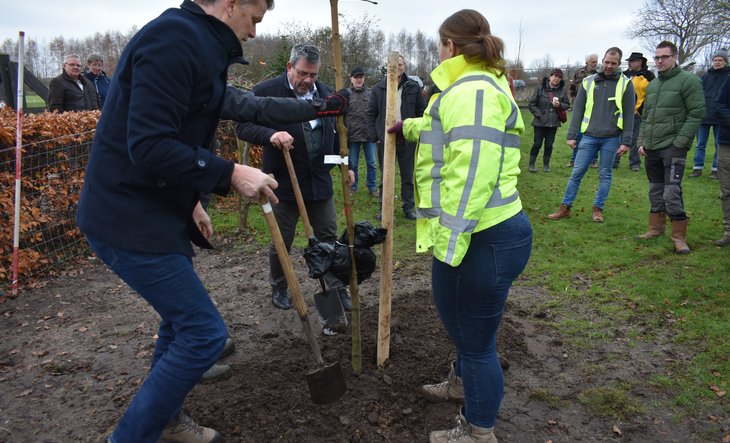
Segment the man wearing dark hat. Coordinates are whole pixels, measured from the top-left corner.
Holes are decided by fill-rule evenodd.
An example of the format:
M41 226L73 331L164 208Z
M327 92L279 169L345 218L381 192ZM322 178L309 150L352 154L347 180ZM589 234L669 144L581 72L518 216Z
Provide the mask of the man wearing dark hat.
M710 178L714 179L718 179L717 164L718 136L719 128L719 121L715 111L715 100L723 83L730 75L730 68L728 65L728 52L724 49L720 49L713 54L712 65L702 79L703 90L706 106L706 114L704 119L697 132L697 139L693 170L689 177L693 178L701 176L704 167L705 153L710 131L712 129L715 141L715 152L711 168Z
M581 83L574 104L574 108L567 136L567 143L571 149L577 150L575 164L565 191L562 203L557 211L546 217L551 220L568 219L582 179L589 167L589 163L596 153L600 151L599 182L592 209L592 221L597 222L604 222L603 211L610 189L612 178L612 164L616 155L622 155L628 151L633 131L633 117L625 118L635 107L635 96L632 82L622 74L619 68L622 55L620 48L612 47L605 52L601 68L598 73L587 77ZM584 133L579 143L575 143L578 132Z
M349 100L345 118L345 124L348 135L349 160L350 168L354 172L355 178L354 183L351 187L351 192L355 193L358 189L358 166L360 154L360 149L362 149L367 165L366 183L369 194L373 197L378 197L377 166L377 148L376 144L377 136L374 126L370 124L367 114L368 108L372 93L372 89L365 87L365 75L362 68L357 67L352 70L350 78L352 84L347 90Z
M641 163L637 142L646 93L646 89L650 81L654 80L655 76L648 68L647 59L639 52L632 52L627 60L629 68L624 71L624 75L632 80L636 97L633 132L629 157L629 165L632 171L637 172L640 170ZM616 156L614 163L614 168L618 168L621 156Z

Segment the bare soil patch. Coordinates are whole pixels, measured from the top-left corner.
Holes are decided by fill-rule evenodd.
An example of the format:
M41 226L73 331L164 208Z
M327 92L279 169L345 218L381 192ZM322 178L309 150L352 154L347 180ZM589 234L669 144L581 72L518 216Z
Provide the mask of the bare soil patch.
M378 311L379 273L361 285L364 366L361 375L352 372L350 363L351 335L319 336L325 362L340 361L349 391L336 403L319 407L310 401L305 375L313 363L295 310L281 311L271 306L265 246L241 246L241 238L219 238L214 252L201 251L194 262L229 326L237 351L224 362L233 366L233 376L214 384L196 386L185 406L199 422L223 432L226 442L426 442L430 431L451 426L458 407L448 404L430 404L418 395L418 386L443 379L454 353L431 301L429 256L421 256L399 266L394 275L390 359L383 370L375 364ZM76 272L50 281L45 287L26 290L0 307L0 442L101 442L113 427L146 375L159 319L146 303L104 266L91 259ZM691 357L657 342L630 347L620 340L588 350L571 348L550 325L550 314L539 309L549 298L549 293L517 283L511 295L497 345L505 368L506 391L495 433L502 442L632 441L637 442L721 441L720 427L727 431L728 417L720 411L698 411L695 419L667 409L667 394L647 382L652 375L665 372L666 360ZM631 386L631 396L644 405L644 412L618 419L600 416L580 402L580 394L591 388L615 386L619 383ZM308 302L320 286L306 277L306 267L299 251L292 254Z

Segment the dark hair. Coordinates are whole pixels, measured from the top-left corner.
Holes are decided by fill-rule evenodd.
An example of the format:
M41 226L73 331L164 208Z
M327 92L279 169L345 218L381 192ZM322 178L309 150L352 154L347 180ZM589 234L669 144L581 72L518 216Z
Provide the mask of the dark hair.
M297 44L291 50L289 62L294 65L301 59L303 59L309 63L319 65L321 60L320 59L320 55L319 48L313 45L309 44Z
M447 40L451 40L457 53L464 56L469 63L483 63L484 67L498 70L500 76L505 74L504 44L501 39L491 34L490 26L486 18L480 12L470 9L464 9L453 14L442 23L439 29L439 34L442 46L446 44Z
M619 57L619 62L621 59L623 54L620 48L616 47L609 47L611 48L607 49L604 55L604 59L607 54L617 54Z
M678 53L678 49L676 45L672 42L666 40L661 42L656 46L656 49L665 48L670 48L671 53L676 56Z

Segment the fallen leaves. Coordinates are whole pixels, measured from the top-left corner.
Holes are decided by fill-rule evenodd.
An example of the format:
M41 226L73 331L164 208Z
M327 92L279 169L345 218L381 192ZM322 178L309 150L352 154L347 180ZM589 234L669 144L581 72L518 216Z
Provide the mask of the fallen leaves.
M618 427L619 426L614 424L612 428L612 431L616 434L620 436L622 436L623 435L621 429Z
M719 397L723 397L727 395L727 391L724 390L720 388L717 385L713 384L712 384L708 387Z

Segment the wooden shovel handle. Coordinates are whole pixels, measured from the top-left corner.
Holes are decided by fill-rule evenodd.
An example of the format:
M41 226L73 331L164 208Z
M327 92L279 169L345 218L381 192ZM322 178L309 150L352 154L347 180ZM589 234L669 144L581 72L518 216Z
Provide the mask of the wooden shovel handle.
M295 196L297 204L303 223L307 239L312 238L313 232L308 216L301 191L291 157L289 151L286 149L282 149L286 163L290 179Z

